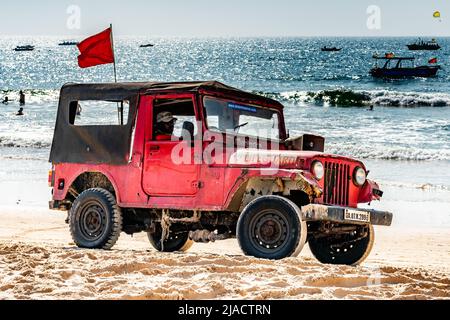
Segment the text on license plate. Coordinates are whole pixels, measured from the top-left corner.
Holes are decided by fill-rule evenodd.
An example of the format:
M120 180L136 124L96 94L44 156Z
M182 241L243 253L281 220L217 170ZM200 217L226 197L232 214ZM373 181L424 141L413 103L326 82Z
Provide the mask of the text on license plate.
M345 220L352 221L365 222L370 223L371 219L370 218L370 213L366 212L357 211L353 210L348 210L348 208L345 212Z

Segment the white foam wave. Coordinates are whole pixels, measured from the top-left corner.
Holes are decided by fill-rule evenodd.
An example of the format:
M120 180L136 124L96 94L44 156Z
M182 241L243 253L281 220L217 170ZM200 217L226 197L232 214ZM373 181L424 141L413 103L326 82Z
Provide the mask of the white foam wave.
M410 183L402 182L390 181L378 180L379 184L385 186L398 188L411 189L427 191L450 191L450 186L438 184L428 183Z
M339 89L337 90L310 92L306 91L291 91L279 93L264 93L264 95L281 101L293 103L321 103L326 105L333 101L336 106L368 105L372 105L398 107L419 107L423 106L432 107L443 107L450 106L450 94L446 93L433 93L405 92L382 90L367 91L359 90L354 91L350 90Z
M428 106L439 107L450 106L450 95L446 93L428 93L406 92L380 91L375 91L371 92L362 92L371 96L371 103L376 105L389 106Z
M33 138L8 137L1 137L0 135L0 147L13 148L26 148L43 149L47 149L51 147L51 141L47 140L40 140Z
M327 148L327 152L335 154L345 154L360 159L396 160L409 161L434 161L432 160L443 161L450 160L450 150L417 149L402 147L390 146L379 147L359 145L348 145L330 144Z

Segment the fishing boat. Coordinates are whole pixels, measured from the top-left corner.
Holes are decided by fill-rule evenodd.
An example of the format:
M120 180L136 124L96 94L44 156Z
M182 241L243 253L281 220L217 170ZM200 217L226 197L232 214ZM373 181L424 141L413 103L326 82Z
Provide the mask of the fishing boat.
M409 49L410 50L437 50L441 49L441 46L437 43L435 39L433 39L430 41L426 42L420 39L418 41L412 44L407 45L407 46Z
M326 52L337 52L342 50L341 48L333 47L328 47L324 46L326 47L321 48L321 51Z
M25 45L27 46L18 46L13 50L17 52L26 51L32 51L36 48L35 47L30 45Z
M154 47L154 44L144 44L139 46L141 47L139 48L143 48Z
M60 46L73 46L78 45L78 42L72 41L64 41L64 42L57 44Z
M396 79L407 78L411 78L418 77L427 78L436 76L438 71L441 67L437 65L435 66L415 66L415 57L396 57L392 54L387 54L383 57L376 56L372 57L376 60L376 65L370 72L371 75L376 78ZM383 61L384 63L383 67L379 67L378 64L379 61ZM405 62L411 65L404 67Z

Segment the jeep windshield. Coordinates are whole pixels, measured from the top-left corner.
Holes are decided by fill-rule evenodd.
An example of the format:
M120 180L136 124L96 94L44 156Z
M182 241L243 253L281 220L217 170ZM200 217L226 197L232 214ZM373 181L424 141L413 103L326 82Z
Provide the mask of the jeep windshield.
M257 137L272 140L280 140L280 118L277 111L253 105L235 102L236 101L205 96L203 102L205 109L207 126L209 130L231 134Z

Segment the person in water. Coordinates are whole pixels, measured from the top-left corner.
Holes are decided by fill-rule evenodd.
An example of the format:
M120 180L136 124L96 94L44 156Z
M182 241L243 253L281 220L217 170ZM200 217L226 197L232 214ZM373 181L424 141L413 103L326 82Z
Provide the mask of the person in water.
M4 101L3 99L2 104L8 105L7 104L9 103L9 99L7 95L5 98L4 96Z
M19 99L19 103L21 106L25 105L25 95L23 91L21 90L19 93L20 97Z
M18 116L24 116L23 110L25 109L21 108L17 111L19 112L15 115Z

